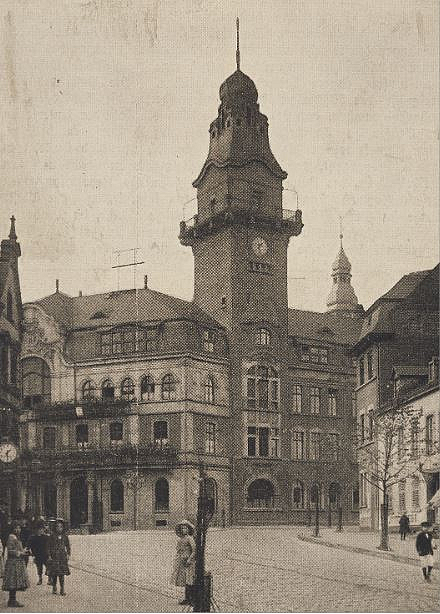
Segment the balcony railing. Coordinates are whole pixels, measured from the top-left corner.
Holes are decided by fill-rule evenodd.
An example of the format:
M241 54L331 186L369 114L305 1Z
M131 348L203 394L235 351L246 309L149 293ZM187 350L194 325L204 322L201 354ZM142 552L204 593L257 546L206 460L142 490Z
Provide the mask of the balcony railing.
M177 449L167 446L161 447L151 444L137 446L132 445L97 447L66 447L54 450L40 449L23 449L20 456L22 465L38 467L42 470L54 469L57 464L59 469L67 468L92 467L103 467L117 465L142 465L166 467L173 466L177 460Z
M131 406L131 402L125 399L94 399L73 401L67 402L43 404L31 408L38 413L38 420L55 420L78 419L77 408L82 408L82 417L86 418L96 418L120 415L129 411Z

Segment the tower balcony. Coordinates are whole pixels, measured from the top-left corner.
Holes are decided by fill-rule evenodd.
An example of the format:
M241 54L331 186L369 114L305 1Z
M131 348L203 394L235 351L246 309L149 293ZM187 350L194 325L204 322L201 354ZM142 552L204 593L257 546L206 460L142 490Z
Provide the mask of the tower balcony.
M189 219L180 222L180 228L179 239L182 245L191 246L196 242L207 236L231 226L238 225L274 230L284 235L291 236L297 236L301 233L303 225L302 220L302 211L298 209L296 210L282 209L282 216L274 214L269 215L247 208L236 208L228 207L223 210L211 216L207 219L200 221L197 214Z

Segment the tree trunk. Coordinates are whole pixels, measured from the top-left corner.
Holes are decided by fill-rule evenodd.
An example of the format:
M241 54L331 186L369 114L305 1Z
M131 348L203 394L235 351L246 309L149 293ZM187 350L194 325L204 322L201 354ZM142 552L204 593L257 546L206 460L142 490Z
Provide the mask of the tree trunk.
M387 551L389 550L389 542L388 519L388 498L387 491L388 490L384 489L384 502L381 506L381 539L379 549Z

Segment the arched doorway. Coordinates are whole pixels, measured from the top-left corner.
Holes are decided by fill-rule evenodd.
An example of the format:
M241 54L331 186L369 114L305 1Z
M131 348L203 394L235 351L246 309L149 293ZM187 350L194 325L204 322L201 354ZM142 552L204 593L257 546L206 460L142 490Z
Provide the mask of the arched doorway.
M71 528L79 528L80 525L88 522L88 490L87 483L84 477L79 477L71 481L70 490L70 524Z
M57 488L55 484L51 482L47 482L44 486L43 499L43 513L46 518L56 518L57 514Z

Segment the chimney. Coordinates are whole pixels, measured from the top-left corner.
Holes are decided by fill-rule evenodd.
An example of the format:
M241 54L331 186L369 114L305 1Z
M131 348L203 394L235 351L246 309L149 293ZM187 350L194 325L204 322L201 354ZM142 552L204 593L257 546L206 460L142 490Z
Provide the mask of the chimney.
M78 296L81 297L82 297L82 293L83 295L82 290L79 290L79 292Z
M148 275L144 275L144 289L148 289Z
M56 279L56 293L60 292L59 291L59 279Z

